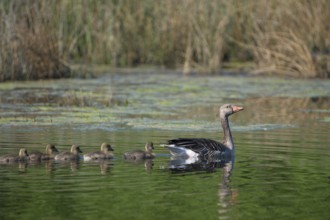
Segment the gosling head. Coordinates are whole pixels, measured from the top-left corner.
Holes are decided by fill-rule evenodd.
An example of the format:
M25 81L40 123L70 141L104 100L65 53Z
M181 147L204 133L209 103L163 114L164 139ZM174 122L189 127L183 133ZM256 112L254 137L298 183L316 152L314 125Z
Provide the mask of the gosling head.
M19 157L28 157L29 155L26 149L25 148L21 148L19 152Z
M107 153L109 151L114 151L114 150L111 146L111 145L106 143L102 143L101 147L101 151Z
M145 150L149 152L153 152L151 151L154 150L153 142L147 142L145 146Z
M52 144L47 144L46 147L46 153L50 155L54 153L58 153L58 151L56 147Z
M71 149L71 153L76 154L82 153L82 152L79 146L75 145L72 145Z

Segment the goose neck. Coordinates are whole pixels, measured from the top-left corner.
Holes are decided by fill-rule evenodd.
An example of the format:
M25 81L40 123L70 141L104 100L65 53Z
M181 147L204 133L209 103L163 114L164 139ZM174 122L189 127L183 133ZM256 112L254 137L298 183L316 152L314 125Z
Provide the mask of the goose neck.
M234 145L233 141L232 136L229 125L228 116L222 116L221 118L221 122L224 134L224 142L225 146L226 146L231 150L233 150L234 146Z

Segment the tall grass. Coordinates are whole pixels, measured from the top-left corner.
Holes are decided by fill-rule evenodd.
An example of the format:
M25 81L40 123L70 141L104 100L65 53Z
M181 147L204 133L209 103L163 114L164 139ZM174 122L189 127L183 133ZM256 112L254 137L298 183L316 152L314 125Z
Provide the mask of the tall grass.
M69 70L61 59L57 46L58 42L56 36L53 35L55 29L51 26L52 20L52 11L49 5L41 3L39 4L35 1L1 1L0 15L2 19L0 25L0 81L9 80L51 78L59 78L67 75Z
M329 65L330 61L329 57L330 47L330 27L329 23L330 15L329 11L330 7L327 0L313 1L303 0L299 1L289 0L280 0L274 1L261 0L254 2L250 1L248 5L240 2L239 7L243 13L241 21L241 25L247 25L248 29L245 33L248 37L248 41L239 41L239 43L253 53L254 60L256 67L254 72L258 73L263 72L300 77L330 77L330 72ZM324 67L320 69L323 64Z
M330 77L329 57L330 49L330 4L325 0L312 1L304 0L297 1L293 0L249 0L245 1L235 0L211 0L207 1L191 0L168 0L164 1L144 0L139 1L125 0L61 0L53 1L31 0L1 0L0 5L1 22L0 27L0 80L50 78L67 76L69 72L67 63L107 64L117 67L129 67L142 64L148 64L181 69L185 74L196 71L201 73L220 72L224 62L233 61L245 62L252 61L254 65L253 73L268 73L302 77Z

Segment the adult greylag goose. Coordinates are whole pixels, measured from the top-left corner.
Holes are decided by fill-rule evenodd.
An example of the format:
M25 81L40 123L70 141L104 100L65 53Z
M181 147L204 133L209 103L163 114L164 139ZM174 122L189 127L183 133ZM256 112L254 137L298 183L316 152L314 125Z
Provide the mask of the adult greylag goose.
M150 159L154 158L154 156L152 152L154 148L153 143L151 142L147 142L145 146L145 151L141 150L137 150L129 152L124 153L123 157L127 160L139 160Z
M3 163L7 163L20 162L29 160L29 154L28 154L26 149L25 148L21 148L18 155L16 154L17 155L9 154L0 156L0 162Z
M111 145L106 143L102 143L101 148L101 150L99 151L92 152L84 154L84 159L85 161L100 160L112 159L115 156L109 151L114 151L114 150L111 146Z
M70 152L68 151L62 152L58 154L55 156L55 160L60 161L78 161L80 158L80 154L78 153L82 153L79 146L75 145L72 145L71 148Z
M53 145L51 144L47 144L46 147L45 153L39 152L33 152L29 153L29 159L32 161L36 161L47 160L54 159L54 153L56 153L58 152L57 148Z
M161 145L168 148L170 152L174 157L193 158L205 160L213 159L218 158L226 158L234 156L234 144L232 136L229 125L228 117L233 114L244 109L241 107L229 104L226 104L221 106L219 110L220 114L220 119L224 134L224 139L222 143L214 140L201 138L181 138L169 140L167 144Z

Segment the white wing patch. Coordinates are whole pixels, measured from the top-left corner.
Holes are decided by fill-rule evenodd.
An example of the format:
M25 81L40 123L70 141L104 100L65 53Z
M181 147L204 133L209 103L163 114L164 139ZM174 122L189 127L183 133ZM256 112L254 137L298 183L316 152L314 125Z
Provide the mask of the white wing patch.
M191 150L186 148L180 147L173 145L170 145L166 146L169 150L172 155L176 157L182 157L189 158L198 157L199 155L199 154Z

